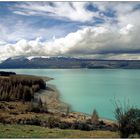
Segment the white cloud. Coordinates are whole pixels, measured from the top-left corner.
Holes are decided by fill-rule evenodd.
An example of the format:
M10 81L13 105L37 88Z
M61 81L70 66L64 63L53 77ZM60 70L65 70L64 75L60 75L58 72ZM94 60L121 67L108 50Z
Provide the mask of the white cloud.
M132 24L128 24L127 26L120 29L120 33L123 34L128 34L129 32L133 30L133 25Z
M2 40L0 40L0 46L7 44L8 43Z
M30 20L25 21L24 19L19 19L15 17L13 17L7 16L9 17L1 18L0 19L0 41L7 42L16 42L22 39L31 40L36 38L40 36L43 38L41 39L50 39L54 36L61 36L67 32L65 29L67 27L60 25L56 25L49 27L36 26L34 25L34 21Z
M13 10L14 13L22 15L33 15L50 16L56 18L68 19L74 22L79 21L83 22L85 26L82 26L81 29L77 29L77 31L68 33L66 36L60 38L56 37L57 33L63 33L65 27L61 28L61 25L49 28L36 28L29 23L26 23L23 21L18 20L12 27L8 27L6 20L0 23L0 28L1 32L0 36L1 40L5 42L14 40L17 43L12 43L2 44L4 49L0 50L0 54L1 58L21 55L30 56L68 56L85 57L105 59L140 59L139 55L140 53L140 41L139 37L140 29L140 21L137 19L140 15L140 10L133 9L137 4L137 2L93 2L93 5L95 5L99 8L98 12L93 12L86 9L88 2L53 2L52 5L45 2L41 3L31 2L27 2L25 3L17 4ZM89 23L93 21L93 17L97 17L101 18L106 22L101 24L92 26L87 26L87 20ZM111 17L107 17L104 13L108 10L115 10L115 16ZM52 40L41 41L42 39L37 37L47 37L52 33Z
M57 18L65 18L74 21L79 21L83 22L92 20L93 17L98 15L97 13L90 11L85 7L88 5L88 2L52 2L52 5L51 5L47 2L37 2L39 3L31 2L27 2L23 4L18 4L13 7L13 11L13 13L23 15L29 16L30 15L34 15L51 16ZM14 10L15 9L16 7L16 10Z
M58 19L75 21L85 22L89 22L96 23L96 18L102 19L108 26L113 26L111 25L115 24L115 26L121 26L119 27L125 26L128 24L137 24L137 22L138 22L136 17L139 17L140 13L140 10L136 10L135 8L140 2L51 2L51 4L50 4L47 2L26 2L24 3L20 3L11 8L13 13L21 15L32 16L42 16L47 18L49 16L53 18L58 18ZM92 5L98 9L97 11L94 11L87 9L87 6L91 5ZM114 13L113 17L111 17L109 16L109 12L113 12ZM108 14L106 14L104 13L108 12Z
M25 40L21 40L14 44L9 44L5 45L5 50L0 52L2 57L6 56L8 56L6 57L23 55L28 56L77 56L82 57L86 56L93 57L97 56L103 59L104 59L106 54L106 58L118 58L114 55L119 56L119 58L125 58L133 56L133 58L139 58L140 57L136 57L140 51L140 41L138 38L138 34L139 36L140 29L136 28L129 24L125 26L127 27L120 28L119 30L113 30L105 26L106 27L86 27L77 31L73 33L69 33L67 36L49 41L41 42L39 37L38 39L29 41ZM135 57L134 57L134 53L136 53ZM131 32L129 32L130 30L131 28ZM127 35L126 33L127 30Z

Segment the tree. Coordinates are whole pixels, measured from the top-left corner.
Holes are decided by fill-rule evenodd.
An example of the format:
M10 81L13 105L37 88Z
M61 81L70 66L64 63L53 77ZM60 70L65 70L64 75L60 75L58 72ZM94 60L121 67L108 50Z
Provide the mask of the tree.
M31 101L32 96L31 93L30 88L28 86L24 86L24 87L23 100L26 101Z
M18 100L27 101L31 101L32 97L33 99L33 94L41 89L45 89L46 87L46 83L41 78L37 77L33 77L29 76L29 77L24 76L10 75L11 76L4 78L6 77L0 77L0 100L10 101L13 100L11 101Z
M91 123L96 124L99 122L99 116L96 110L97 109L94 109L91 119Z

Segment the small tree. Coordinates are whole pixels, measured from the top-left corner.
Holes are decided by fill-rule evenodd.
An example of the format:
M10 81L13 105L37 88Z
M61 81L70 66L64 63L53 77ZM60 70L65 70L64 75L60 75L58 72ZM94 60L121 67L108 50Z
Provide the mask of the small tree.
M99 116L96 110L97 109L94 109L91 119L91 123L93 124L97 124L99 121Z

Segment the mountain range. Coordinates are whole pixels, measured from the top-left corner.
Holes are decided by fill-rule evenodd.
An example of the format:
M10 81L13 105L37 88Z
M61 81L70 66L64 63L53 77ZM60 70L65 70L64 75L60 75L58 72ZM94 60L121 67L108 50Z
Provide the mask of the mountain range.
M108 68L113 69L117 68L130 69L140 69L140 60L105 60L87 59L79 58L61 57L47 57L49 58L41 57L33 57L29 59L28 57L23 57L24 56L20 57L16 57L12 58L12 57L7 59L4 61L0 63L0 68L86 68L90 69L99 68Z

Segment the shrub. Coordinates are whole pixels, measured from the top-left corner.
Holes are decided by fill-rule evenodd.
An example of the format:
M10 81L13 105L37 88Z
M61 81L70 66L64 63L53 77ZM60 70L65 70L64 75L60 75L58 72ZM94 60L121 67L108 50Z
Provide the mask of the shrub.
M14 72L10 72L0 71L0 76L5 76L16 75L16 73Z
M71 127L73 129L82 130L89 131L93 128L89 127L91 126L83 122L74 122Z
M40 126L41 124L41 120L40 120L36 117L28 119L19 119L17 123L20 124L34 125Z
M62 129L66 129L71 128L71 124L67 122L68 123L64 122L60 122L59 124L59 128Z
M123 138L127 138L132 134L139 134L140 136L140 109L134 108L133 107L131 108L124 109L121 107L117 107L115 111L115 116L118 122L118 129L120 133L120 137Z
M48 118L47 122L47 126L50 128L52 128L59 127L60 119L55 117L52 117L52 116Z

